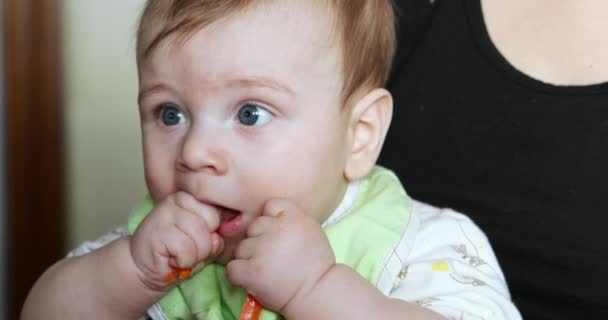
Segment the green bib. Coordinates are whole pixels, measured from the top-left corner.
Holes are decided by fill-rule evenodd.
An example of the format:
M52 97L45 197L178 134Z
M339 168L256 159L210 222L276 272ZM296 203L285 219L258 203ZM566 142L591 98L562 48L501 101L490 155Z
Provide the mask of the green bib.
M340 220L324 229L328 237L337 262L348 265L373 284L376 285L386 262L400 239L410 218L408 197L397 178L392 172L380 167L375 167L371 174L360 182L354 204ZM189 319L234 320L239 319L242 306L245 300L246 293L243 289L232 286L226 281L224 265L210 264L201 271L177 286L159 301L163 312L168 319ZM128 224L131 235L140 223L153 208L155 203L148 196L134 213ZM260 320L281 319L281 316L269 310L263 310Z

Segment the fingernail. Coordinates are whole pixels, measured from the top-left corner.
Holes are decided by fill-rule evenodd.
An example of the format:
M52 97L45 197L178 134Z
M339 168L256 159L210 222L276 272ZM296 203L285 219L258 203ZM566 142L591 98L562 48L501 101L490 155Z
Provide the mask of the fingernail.
M211 236L212 248L212 255L214 255L214 256L218 254L220 249L220 239L218 234L217 233L213 233Z

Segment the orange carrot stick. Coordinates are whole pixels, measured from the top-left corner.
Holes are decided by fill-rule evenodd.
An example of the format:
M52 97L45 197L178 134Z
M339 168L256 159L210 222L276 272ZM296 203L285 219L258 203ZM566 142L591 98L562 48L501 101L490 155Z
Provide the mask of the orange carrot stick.
M192 273L192 269L191 268L187 268L185 269L181 269L179 272L179 278L180 280L184 280L190 277L191 273Z
M181 280L185 280L186 279L190 276L192 272L192 268L186 268L182 269L174 268L170 273L166 275L164 279L165 283L169 283L172 282L178 278Z
M164 281L165 283L169 283L174 281L178 276L179 272L177 269L172 269L172 271L168 274L165 276Z
M262 310L262 306L253 296L249 295L248 295L245 302L241 313L240 320L258 320L260 314Z

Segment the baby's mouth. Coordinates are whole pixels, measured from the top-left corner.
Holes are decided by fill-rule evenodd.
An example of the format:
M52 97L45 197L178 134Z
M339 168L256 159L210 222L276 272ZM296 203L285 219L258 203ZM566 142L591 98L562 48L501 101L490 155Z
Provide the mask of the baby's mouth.
M232 220L240 214L240 212L235 210L223 207L218 207L220 206L217 207L221 210L220 213L220 223L227 222Z
M220 210L220 224L217 231L220 236L225 237L231 237L241 233L242 225L242 212L227 208L218 206Z

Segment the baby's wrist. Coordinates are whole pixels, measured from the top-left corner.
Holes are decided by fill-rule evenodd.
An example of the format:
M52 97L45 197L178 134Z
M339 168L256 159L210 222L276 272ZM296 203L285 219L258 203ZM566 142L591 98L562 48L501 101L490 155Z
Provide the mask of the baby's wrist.
M337 280L336 274L341 273L344 267L343 265L334 263L322 276L309 287L299 291L294 298L293 297L283 309L283 315L288 319L310 319L310 315L318 314L315 310L315 308L322 308L322 304L318 303L319 299L319 296L323 296L327 294L327 289L335 287L331 284L336 278Z
M112 303L111 307L122 306L125 313L140 316L144 314L148 308L159 300L167 292L162 288L153 288L146 280L143 274L136 265L131 252L131 236L125 236L109 244L107 249L100 258L100 261L103 265L103 273L99 276L102 276L109 295L117 300Z
M124 266L126 274L130 281L134 281L133 285L135 286L137 291L146 290L157 294L164 295L169 290L171 282L169 281L163 281L159 275L159 279L154 279L150 270L144 270L147 268L140 266L143 264L137 262L136 255L133 244L133 236L126 236L121 239L125 242L124 244L128 250L128 255L122 256L119 262Z

